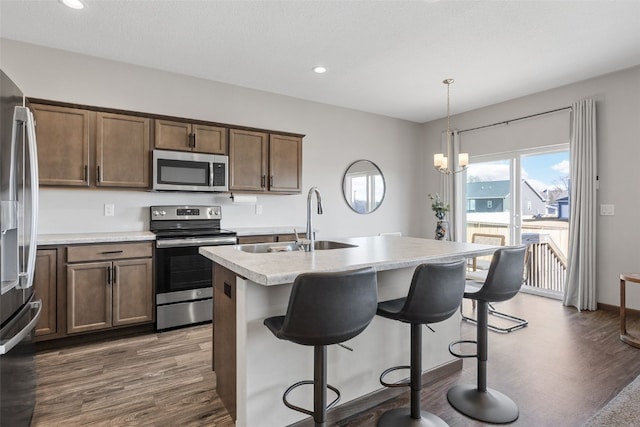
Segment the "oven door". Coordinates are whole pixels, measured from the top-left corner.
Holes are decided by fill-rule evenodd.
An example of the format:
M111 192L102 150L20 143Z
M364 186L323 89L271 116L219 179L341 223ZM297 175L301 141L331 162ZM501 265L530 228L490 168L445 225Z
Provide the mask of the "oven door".
M179 238L160 238L156 240L155 258L156 262L156 294L175 292L204 288L212 288L212 261L199 254L199 246L228 245L236 244L237 240L236 235L221 235L217 236L183 237Z
M212 287L212 264L210 260L199 254L199 246L184 246L176 247L156 248L156 293L158 294L182 291L208 287Z

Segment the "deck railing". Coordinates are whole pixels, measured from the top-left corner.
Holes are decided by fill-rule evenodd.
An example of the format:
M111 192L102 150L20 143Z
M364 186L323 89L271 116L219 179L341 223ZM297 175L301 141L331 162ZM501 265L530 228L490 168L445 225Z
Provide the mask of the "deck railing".
M524 285L534 293L538 291L547 296L559 295L563 294L567 263L566 256L556 242L567 242L568 230L565 224L561 227L544 223L534 222L524 224L522 230L522 243L528 245L528 257ZM497 234L508 236L507 225L484 222L467 223L467 241L471 241L472 233L480 233ZM488 268L490 257L484 257L485 259L480 268L484 269Z
M526 278L524 284L533 288L561 293L563 292L567 263L566 258L555 244L552 239L546 239L542 238L537 242L528 244L529 255L526 270Z

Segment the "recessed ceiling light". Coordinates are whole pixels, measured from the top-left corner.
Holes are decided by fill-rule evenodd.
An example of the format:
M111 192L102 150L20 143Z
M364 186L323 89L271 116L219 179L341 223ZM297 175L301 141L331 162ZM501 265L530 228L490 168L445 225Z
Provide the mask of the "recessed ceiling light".
M328 70L323 66L317 66L312 69L313 71L314 72L318 74L322 74L326 72Z
M85 5L84 4L81 0L60 0L61 3L68 7L73 9L78 10L84 9Z

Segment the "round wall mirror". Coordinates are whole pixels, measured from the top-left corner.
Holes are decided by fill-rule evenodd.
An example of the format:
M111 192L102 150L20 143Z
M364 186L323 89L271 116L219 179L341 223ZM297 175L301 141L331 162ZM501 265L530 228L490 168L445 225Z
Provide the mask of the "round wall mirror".
M385 196L386 186L383 174L376 164L368 160L358 160L349 165L343 177L343 193L345 200L352 210L361 214L367 214L376 210L382 203Z

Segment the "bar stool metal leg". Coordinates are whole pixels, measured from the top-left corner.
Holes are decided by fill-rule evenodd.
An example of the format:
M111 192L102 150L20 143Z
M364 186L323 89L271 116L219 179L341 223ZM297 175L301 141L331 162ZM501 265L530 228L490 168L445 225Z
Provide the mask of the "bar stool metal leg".
M450 389L447 395L448 401L456 410L474 419L486 422L500 424L514 422L519 417L519 409L512 399L500 392L487 387L488 326L488 301L478 300L477 350L477 388L470 384L459 384Z
M378 422L378 427L446 427L449 425L436 415L426 411L422 411L420 407L420 396L422 388L422 324L411 324L411 372L410 376L411 400L410 408L398 408L385 412Z
M326 427L327 395L326 391L327 387L326 358L327 353L326 346L314 346L314 412L313 416L316 427Z

